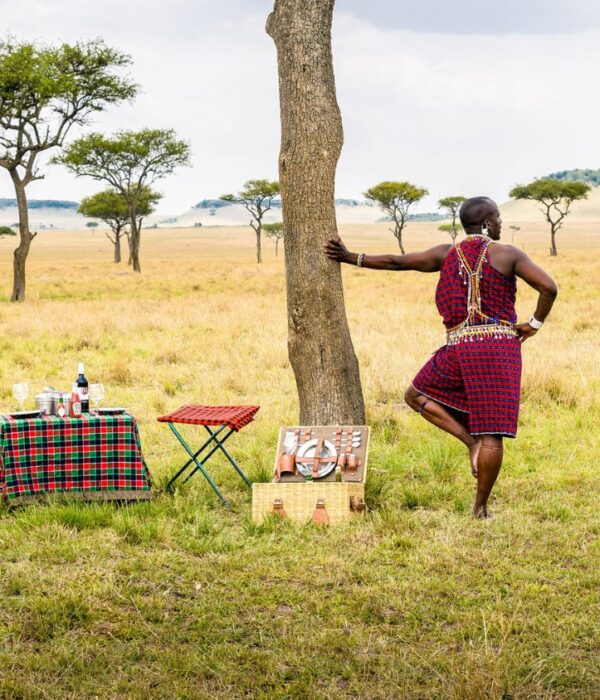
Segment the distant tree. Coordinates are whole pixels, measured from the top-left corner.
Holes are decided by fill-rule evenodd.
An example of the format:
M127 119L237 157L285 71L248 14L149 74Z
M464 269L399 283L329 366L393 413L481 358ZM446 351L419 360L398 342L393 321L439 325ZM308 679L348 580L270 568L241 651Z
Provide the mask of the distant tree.
M511 243L515 242L514 241L514 237L515 233L521 230L519 226L515 225L511 225L508 227L512 230Z
M262 220L265 213L270 210L273 200L280 195L280 190L279 182L262 179L250 180L245 183L243 190L236 195L232 194L225 194L220 197L222 201L242 204L251 215L250 225L256 233L256 246L257 262L262 263L261 242Z
M129 219L127 204L122 194L112 189L108 189L83 199L79 205L78 212L84 216L97 218L108 224L109 230L104 232L114 246L114 263L121 263L121 238L125 233L125 229Z
M15 231L11 228L7 226L0 226L0 236L15 236L17 235Z
M454 225L450 223L442 224L438 227L438 230L449 234L451 238L453 243L454 243L458 234L459 233L455 224Z
M402 238L403 231L407 224L408 211L411 205L419 201L428 194L428 190L408 182L384 181L370 188L364 193L365 197L379 204L383 211L389 215L394 223L394 228L391 230L398 241L401 252L405 253Z
M93 217L101 220L106 223L110 228L104 233L114 245L114 263L121 263L121 237L126 236L129 243L127 227L129 216L127 202L123 194L113 189L108 189L83 199L79 207L78 212L87 217ZM141 229L142 218L152 213L161 195L146 187L139 200L137 209L138 219L138 225ZM130 265L131 263L131 251L130 253Z
M36 163L39 155L49 150L62 147L72 127L86 124L91 115L103 110L109 105L134 98L138 88L127 78L117 75L116 70L131 64L130 57L106 46L101 40L71 45L63 44L57 47L49 47L30 42L19 42L9 39L0 42L0 166L8 171L14 186L19 215L20 244L14 252L12 301L24 301L26 288L26 261L35 233L30 233L26 189L30 183L43 177Z
M276 223L264 224L263 227L266 236L270 238L275 242L275 246L276 256L278 256L278 248L279 242L284 236L283 222L278 222Z
M591 188L587 183L574 181L562 181L550 178L542 178L525 185L516 185L510 192L510 197L517 199L537 201L542 205L540 209L550 225L551 239L550 256L557 256L556 234L562 227L564 220L568 214L571 205L574 201L586 198Z
M99 224L95 221L91 221L86 223L86 227L93 229L97 228Z
M462 203L467 199L462 196L450 196L438 200L438 206L446 212L451 219L450 228L444 228L443 225L438 228L449 233L454 243L460 231L460 224L457 225L457 219Z
M92 133L72 143L54 162L63 164L77 176L88 176L94 179L107 182L125 198L128 210L131 259L134 271L141 272L139 254L141 237L140 208L146 188L159 179L171 174L178 166L188 166L190 162L190 148L186 142L176 139L174 130L145 129L140 131L118 131L112 137L97 133Z

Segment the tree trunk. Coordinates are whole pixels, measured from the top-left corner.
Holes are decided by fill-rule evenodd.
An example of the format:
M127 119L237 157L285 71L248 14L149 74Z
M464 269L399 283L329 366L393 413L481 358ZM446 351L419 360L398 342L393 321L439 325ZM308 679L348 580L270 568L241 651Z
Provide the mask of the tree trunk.
M121 263L121 231L119 230L115 233L114 256L114 263Z
M141 272L140 260L139 259L140 235L141 231L138 222L135 209L131 209L130 212L130 259L134 272Z
M17 202L19 219L20 245L14 250L13 263L13 288L11 298L11 302L21 302L25 300L26 282L26 262L31 243L35 235L31 235L29 228L28 213L28 208L25 187L18 175L16 171L9 171L14 185Z
M261 226L260 223L255 230L256 234L256 245L257 263L262 263L261 235Z
M276 257L278 257L278 249L279 239L276 239L275 242Z
M275 42L278 60L282 137L279 165L284 227L286 232L285 257L288 318L288 350L298 389L301 425L364 424L365 412L358 363L351 340L345 311L340 264L328 259L322 250L326 241L337 236L334 200L335 171L343 142L342 121L336 98L331 49L331 29L334 0L276 0L274 9L267 22L267 31Z
M403 228L397 224L396 225L396 230L394 234L398 241L401 253L405 255L405 250L403 244L402 238Z
M557 250L555 236L556 236L556 232L554 226L551 226L551 242L550 255L553 256L557 256Z

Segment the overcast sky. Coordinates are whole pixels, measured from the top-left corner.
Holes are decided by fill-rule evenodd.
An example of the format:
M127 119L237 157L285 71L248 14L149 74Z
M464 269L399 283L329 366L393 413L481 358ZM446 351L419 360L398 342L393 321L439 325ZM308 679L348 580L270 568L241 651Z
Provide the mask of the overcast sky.
M511 185L556 170L578 167L600 167L600 96L597 73L600 62L600 2L593 0L439 0L337 0L334 24L334 58L338 95L344 121L345 143L338 170L337 195L358 198L365 189L383 179L409 180L429 188L432 195L421 209L432 210L440 196L488 194L503 202ZM275 49L263 26L273 3L269 0L105 0L0 0L2 33L51 43L103 37L108 43L132 55L131 75L144 89L133 105L113 108L88 128L110 131L119 128L172 127L193 146L193 166L158 184L164 195L159 211L169 215L183 212L200 199L238 189L249 177L277 178L279 123ZM100 189L94 181L75 179L58 166L48 166L45 180L29 186L30 198L77 199ZM0 198L13 196L8 176L0 172Z

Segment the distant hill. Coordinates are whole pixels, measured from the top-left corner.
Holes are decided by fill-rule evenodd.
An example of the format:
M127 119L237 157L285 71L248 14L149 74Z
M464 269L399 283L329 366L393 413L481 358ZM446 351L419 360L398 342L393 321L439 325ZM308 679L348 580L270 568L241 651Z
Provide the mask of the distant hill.
M217 209L228 206L231 206L231 203L220 199L202 199L191 208L196 209ZM364 200L360 200L344 198L336 198L334 203L338 206L350 207L375 206L372 202ZM281 209L281 200L277 199L272 202L271 207L275 209Z
M574 169L570 170L559 171L548 175L546 177L558 180L578 181L582 181L595 186L600 186L600 169Z
M63 200L34 200L28 200L28 209L71 209L76 210L80 206L78 202ZM0 198L0 208L17 208L17 203L16 199Z

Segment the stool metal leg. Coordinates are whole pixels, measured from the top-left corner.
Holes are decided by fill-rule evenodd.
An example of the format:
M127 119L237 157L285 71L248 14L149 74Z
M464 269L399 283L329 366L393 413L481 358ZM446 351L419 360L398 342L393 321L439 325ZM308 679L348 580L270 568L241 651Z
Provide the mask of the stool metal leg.
M217 443L211 448L207 454L203 456L202 463L205 464L210 457L219 449L219 444L217 438L211 438L211 442L213 441ZM183 483L185 483L199 470L196 466L186 477ZM225 442L235 431L232 429L230 429L221 442Z
M225 456L243 480L248 488L252 488L252 484L243 471L229 453L223 446L223 444L229 435L228 435L221 441L216 437L220 431L212 432L209 426L204 426L212 437L218 445Z
M189 447L183 438L172 423L169 423L169 426L196 466L184 481L184 483L198 470L200 470L213 489L225 506L230 507L228 502L223 495L214 481L205 469L201 461L199 461L197 456ZM219 447L217 446L204 458L205 462L211 454ZM174 480L187 466L187 465L168 483L171 484ZM206 445L210 444L214 438L210 438Z
M170 480L167 485L168 490L172 485L194 461L213 441L215 437L209 437L202 445L178 471ZM218 436L227 426L222 424L213 434L213 436ZM179 434L172 428L173 432L177 435ZM169 423L169 427L174 424ZM179 437L180 441L181 442L180 435Z

